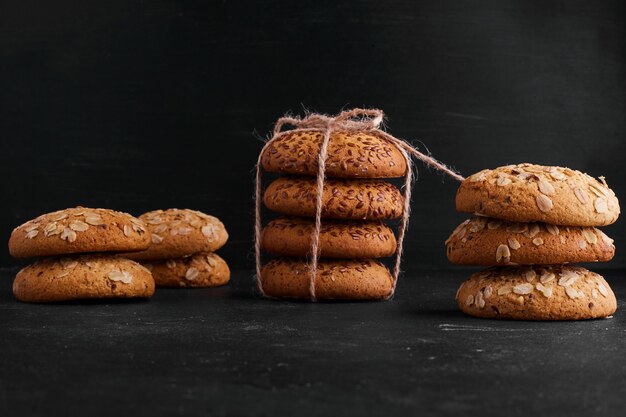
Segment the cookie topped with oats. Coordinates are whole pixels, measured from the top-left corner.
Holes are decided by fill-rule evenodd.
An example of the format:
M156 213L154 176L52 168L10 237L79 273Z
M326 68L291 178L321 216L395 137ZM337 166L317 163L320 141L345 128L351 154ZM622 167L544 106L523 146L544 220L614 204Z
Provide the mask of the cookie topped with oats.
M451 263L463 265L512 265L557 264L573 262L602 262L611 260L615 252L613 240L600 230L594 227L560 226L543 223L518 223L483 217L476 217L465 221L457 227L446 242L446 254Z
M223 246L228 239L228 234L222 222L217 218L195 210L174 208L165 210L157 210L145 213L138 217L146 224L151 234L151 243L147 250L125 254L124 257L136 260L144 260L177 258L191 255L200 252L214 252Z
M198 253L191 256L164 260L156 260L143 262L144 266L151 271L157 287L205 288L221 286L227 284L230 279L230 270L226 262L218 255L214 253Z
M616 311L617 305L615 295L603 277L582 267L562 265L539 265L526 267L495 267L476 273L461 285L455 296L460 310L469 315L486 318L528 320L577 320L599 318L610 316Z
M602 226L611 224L616 221L620 213L619 203L615 193L609 188L603 176L598 180L582 172L563 167L538 165L524 163L483 170L470 176L461 183L456 196L457 211L517 222L541 222L569 226Z
M18 258L35 257L79 253L137 251L147 249L150 243L150 234L142 221L126 213L106 209L77 207L44 214L19 226L13 230L9 242L9 250L11 255Z
M391 178L404 176L407 170L406 160L397 146L371 132L359 131L351 132L333 131L328 144L325 173L330 178ZM294 130L280 133L265 151L261 157L261 164L265 171L293 175L316 175L318 170L318 154L324 136L322 132L310 130Z
M54 257L42 259L24 268L18 272L13 284L13 293L18 300L25 302L53 302L83 299L134 298L147 298L153 296L155 289L155 284L151 274L146 268L133 261L108 255L82 255L62 258Z

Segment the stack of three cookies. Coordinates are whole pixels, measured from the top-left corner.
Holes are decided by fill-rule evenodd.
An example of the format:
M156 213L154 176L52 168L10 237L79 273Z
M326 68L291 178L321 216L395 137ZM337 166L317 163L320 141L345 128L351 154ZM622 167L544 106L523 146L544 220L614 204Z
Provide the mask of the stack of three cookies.
M458 226L446 242L448 259L454 264L492 266L494 267L475 274L459 288L456 298L460 309L468 314L479 317L537 320L568 320L598 318L611 315L616 310L616 299L610 287L601 276L582 267L567 265L570 263L608 261L613 257L615 250L612 239L594 226L605 226L616 221L620 212L618 200L601 176L601 182L584 173L566 168L519 164L481 171L463 181L457 193L456 201L457 211L478 215Z
M333 131L328 146L321 212L322 223L319 239L319 260L315 284L316 299L384 299L392 294L394 282L389 270L375 258L389 257L395 253L397 244L394 232L384 221L399 218L403 212L403 196L393 184L379 179L405 176L407 169L405 158L396 146L371 133ZM263 267L259 278L265 295L280 298L310 298L310 267L306 258L311 256L316 211L318 156L323 137L323 132L312 130L296 130L279 134L261 156L261 166L265 171L290 175L275 180L266 188L263 200L269 210L288 216L272 220L261 232L261 246L264 251L277 257Z
M139 218L146 226L151 235L149 247L145 250L137 252L126 253L121 256L140 262L152 272L157 287L212 287L224 285L230 281L230 269L224 260L214 252L221 248L228 240L228 234L222 222L215 217L196 210L171 208L166 210L156 210L142 214Z

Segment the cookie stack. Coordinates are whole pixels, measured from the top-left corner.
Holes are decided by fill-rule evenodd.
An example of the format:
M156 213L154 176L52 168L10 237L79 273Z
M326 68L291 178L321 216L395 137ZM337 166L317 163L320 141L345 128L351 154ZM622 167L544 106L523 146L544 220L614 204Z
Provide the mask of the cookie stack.
M230 281L230 271L228 266L222 258L214 252L222 247L228 239L228 234L222 222L217 218L195 210L185 209L168 209L148 212L141 215L139 219L143 221L151 235L149 247L144 251L123 254L127 258L138 261L150 270L158 287L213 287L223 285Z
M316 278L315 291L317 299L384 299L390 295L393 287L393 279L388 269L376 259L393 255L397 245L394 233L383 221L399 218L403 211L403 196L394 185L379 178L404 177L407 168L404 156L395 146L371 133L334 131L331 135L328 147L321 213L322 223L319 240L320 256ZM279 298L309 298L310 273L307 258L311 256L311 249L315 217L317 161L324 134L311 130L287 131L276 137L261 156L261 166L265 171L288 175L274 180L265 190L263 200L267 208L284 216L271 221L261 232L261 247L266 253L277 256L262 268L260 280L266 295Z
M492 268L476 273L460 286L456 298L460 309L467 314L479 317L536 320L569 320L599 318L611 315L616 309L616 299L610 287L603 277L582 267L569 265L568 263L609 261L614 255L613 240L596 227L610 224L616 221L620 212L618 200L603 178L599 181L581 172L565 168L534 165L525 163L480 171L462 182L456 196L457 211L478 215L458 226L446 242L448 260L455 264L492 266Z
M12 256L19 258L42 257L37 262L22 269L17 275L13 284L13 293L18 300L26 302L49 302L99 298L144 298L153 296L155 286L154 281L149 271L138 263L113 256L113 252L143 250L149 247L150 235L143 222L128 214L111 210L77 207L45 214L27 222L13 230L9 242L9 250Z

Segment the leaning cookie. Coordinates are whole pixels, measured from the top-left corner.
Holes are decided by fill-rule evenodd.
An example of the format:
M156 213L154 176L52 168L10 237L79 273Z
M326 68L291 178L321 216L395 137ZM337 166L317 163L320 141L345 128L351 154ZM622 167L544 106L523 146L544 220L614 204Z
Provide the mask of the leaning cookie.
M456 206L458 211L518 222L542 222L553 224L575 226L603 226L615 222L621 210L617 198L601 176L601 182L586 174L568 168L534 165L526 163L501 167L491 170L483 170L469 177L461 183L456 196Z
M8 244L11 255L18 258L71 254L78 253L136 251L147 249L150 243L150 235L144 223L136 218L126 213L105 209L95 208L75 207L42 215L21 225L13 230Z
M319 240L320 256L328 258L375 258L392 256L396 250L396 241L393 231L386 225L378 220L369 222L324 220L321 226ZM268 253L281 256L304 257L310 255L314 227L314 223L311 219L291 217L273 220L263 229L261 237L262 249Z
M387 182L378 180L341 180L327 179L324 185L322 203L322 218L335 219L370 220L394 219L402 216L403 206L403 197L398 189L393 185ZM267 208L275 212L293 216L310 217L315 217L315 207L317 191L316 179L312 178L284 177L275 180L266 189L264 195L264 203Z
M214 287L224 285L228 283L230 279L230 269L224 260L216 254L210 253L199 253L188 257L173 259L144 262L143 265L152 272L155 282L158 287Z
M188 256L200 252L214 252L223 246L228 238L228 234L222 222L217 218L195 210L185 209L154 210L143 214L138 218L146 223L148 229L151 233L151 243L148 249L144 251L125 254L123 256L130 259L137 260L170 259Z
M582 267L553 265L549 266L515 267L495 267L475 274L462 284L457 293L456 298L459 308L465 313L476 317L524 320L577 320L607 317L614 313L617 307L615 295L603 277Z
M542 223L517 223L480 217L467 220L458 226L446 242L447 255L450 262L463 265L482 265L486 266L511 264L526 265L608 261L613 258L615 251L613 240L600 230L593 227L559 226Z
M343 178L391 178L405 175L407 168L406 161L400 150L393 144L371 132L348 132L334 131L331 135L328 145L325 172L328 177ZM274 140L261 156L261 164L264 169L270 172L301 175L317 175L318 169L318 156L324 133L317 131L306 130L304 131L290 131L282 133Z
M151 274L148 270L139 264L130 260L110 256L98 255L83 255L74 257L62 258L46 258L28 266L19 271L13 283L13 292L18 301L29 302L53 302L86 299L132 298L148 298L154 294L155 284Z
M320 300L378 300L387 298L391 295L393 283L392 277L388 269L378 261L372 260L319 260L315 286L316 298ZM261 270L261 283L266 296L277 298L302 299L310 298L309 288L310 282L310 268L307 262L303 260L286 258L280 258L269 261Z

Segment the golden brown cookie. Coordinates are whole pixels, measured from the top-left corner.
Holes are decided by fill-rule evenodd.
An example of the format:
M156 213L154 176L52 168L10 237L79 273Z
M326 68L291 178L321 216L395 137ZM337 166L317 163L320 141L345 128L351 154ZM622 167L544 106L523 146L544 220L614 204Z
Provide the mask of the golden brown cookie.
M195 210L187 209L169 209L152 211L143 214L138 218L144 221L151 234L151 243L148 249L144 251L125 254L122 256L135 260L169 259L183 257L201 252L214 252L223 246L228 238L227 232L221 221L217 218Z
M327 149L326 168L325 172L328 177L345 178L385 178L400 177L406 174L407 167L406 162L402 154L395 145L390 143L385 139L368 132L345 132L337 131L332 133ZM261 158L261 164L266 171L280 173L300 175L317 175L318 169L318 152L324 136L320 131L289 131L281 133L265 151Z
M158 260L149 262L144 262L143 265L152 272L155 282L158 287L214 287L224 285L228 283L230 279L230 269L224 260L216 254L210 253L199 253L188 257L164 260Z
M46 258L28 266L19 271L13 283L13 293L18 300L25 302L51 302L84 299L125 298L145 298L150 297L154 294L155 286L152 276L148 270L136 262L118 257L102 255L84 255L64 258Z
M12 256L20 258L70 254L77 253L101 252L137 251L145 249L149 246L150 236L144 223L136 218L126 213L105 209L96 209L80 207L76 207L45 214L27 222L14 229L9 240L9 250Z
M466 265L482 265L486 266L512 264L526 265L539 264L557 264L573 262L587 262L608 261L613 258L615 250L612 239L595 227L559 226L542 223L518 223L489 218L479 217L467 220L458 226L446 242L447 256L452 263Z
M322 218L333 219L375 220L399 218L402 214L403 208L403 197L398 189L393 185L387 182L378 180L339 180L327 179L324 186L322 206ZM310 217L315 217L316 180L312 178L285 177L276 179L266 189L264 195L264 202L267 208L273 211L293 216Z
M481 171L464 180L459 187L456 197L456 210L517 222L543 222L551 224L575 226L603 226L615 222L620 212L619 202L614 193L600 176L601 182L584 173L567 168L543 166L528 164L519 164Z
M396 249L396 240L393 231L381 221L347 221L323 220L320 232L319 244L321 257L332 258L374 258L387 257L393 255ZM314 221L306 218L289 217L272 220L262 231L262 246L263 250L273 255L299 257L305 257L310 254L312 237L314 229Z
M460 309L467 314L478 317L525 320L577 320L607 317L614 313L617 307L615 295L603 277L582 267L553 265L549 266L505 267L494 267L475 274L462 284L457 293L456 299Z
M373 260L319 260L315 289L317 300L374 300L387 298L391 294L393 281L389 270L380 262ZM310 298L309 289L310 280L309 265L303 260L292 258L278 258L267 263L263 268L261 274L261 280L264 291L267 296L279 298L306 299Z

